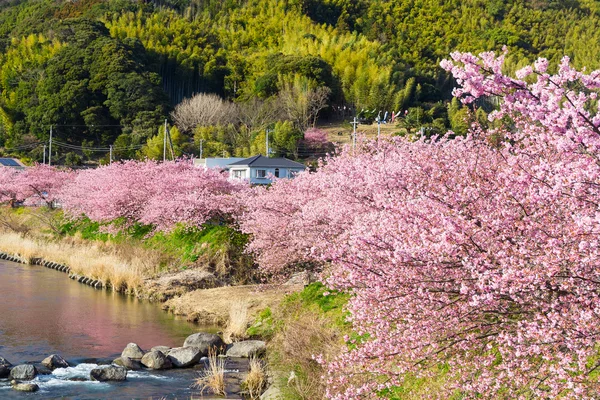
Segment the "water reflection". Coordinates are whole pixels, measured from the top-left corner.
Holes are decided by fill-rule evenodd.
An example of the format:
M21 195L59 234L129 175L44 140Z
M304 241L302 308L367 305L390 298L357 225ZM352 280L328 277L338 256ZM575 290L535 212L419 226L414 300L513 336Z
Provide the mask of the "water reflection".
M161 311L158 306L133 298L106 291L97 290L69 279L64 274L39 266L30 266L0 261L0 354L14 363L39 360L52 353L57 353L68 359L74 359L110 357L121 352L127 343L136 341L143 349L158 345L181 346L186 336L201 329L195 325Z

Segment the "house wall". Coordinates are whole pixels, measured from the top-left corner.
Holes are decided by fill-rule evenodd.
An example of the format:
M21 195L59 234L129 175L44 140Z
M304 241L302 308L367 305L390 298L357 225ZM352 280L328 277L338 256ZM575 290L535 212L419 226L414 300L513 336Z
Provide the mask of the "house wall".
M235 171L245 171L245 179L248 179L251 184L267 184L271 183L271 179L267 177L271 175L275 176L275 168L257 168L253 167L249 168L237 167L231 167L230 172L230 177L235 177ZM279 178L283 178L285 179L289 178L290 171L296 174L304 170L300 168L279 168ZM257 178L257 170L265 170L266 178Z

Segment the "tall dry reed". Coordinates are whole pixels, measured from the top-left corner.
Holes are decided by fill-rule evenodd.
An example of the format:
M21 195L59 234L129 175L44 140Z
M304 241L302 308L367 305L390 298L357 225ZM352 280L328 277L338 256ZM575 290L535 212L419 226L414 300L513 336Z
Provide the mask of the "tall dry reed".
M255 357L252 357L249 362L249 372L243 383L243 386L247 391L251 399L259 399L267 383L267 376L264 363L259 359Z
M232 303L229 312L229 319L224 332L224 338L226 342L230 343L238 340L242 340L246 338L246 331L248 327L249 318L248 315L249 304L247 300L237 300Z
M225 359L217 356L215 349L209 349L208 362L208 367L202 371L200 375L196 380L192 387L199 389L202 393L208 391L216 395L226 396L225 387Z
M152 257L130 257L126 260L115 250L108 249L99 244L93 243L56 242L22 236L18 233L6 232L0 232L0 251L17 255L26 262L30 263L35 258L40 258L69 266L73 273L101 281L106 286L110 286L120 291L135 293L141 288L145 278L149 276L155 271L157 260Z

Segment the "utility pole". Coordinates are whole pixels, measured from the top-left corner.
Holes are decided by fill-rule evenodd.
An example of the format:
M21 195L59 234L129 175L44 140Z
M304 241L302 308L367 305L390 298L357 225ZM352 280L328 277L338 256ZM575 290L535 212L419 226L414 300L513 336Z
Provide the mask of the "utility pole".
M51 164L52 143L53 135L53 128L51 124L50 129L49 147L48 162L49 167Z
M269 136L270 130L268 129L266 129L266 156L268 159L270 155L269 148Z
M203 140L205 139L200 139L199 152L199 159L202 159L203 153Z
M43 147L43 164L46 164L46 150L47 146L45 144Z
M109 162L109 164L112 164L113 154L113 145L110 145Z
M352 142L353 150L355 149L356 145L356 127L358 124L357 119L355 116L352 123L353 127Z
M377 135L377 139L379 142L381 130L381 119L378 115L377 120L377 128L378 126Z
M166 162L166 156L167 138L167 119L165 119L164 124L164 132L163 154L163 162Z

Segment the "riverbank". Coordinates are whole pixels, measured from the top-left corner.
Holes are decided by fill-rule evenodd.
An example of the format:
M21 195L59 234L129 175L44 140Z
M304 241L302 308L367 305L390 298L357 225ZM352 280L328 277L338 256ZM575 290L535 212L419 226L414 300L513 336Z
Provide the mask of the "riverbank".
M299 279L283 285L246 284L256 279L249 274L244 275L247 265L237 266L233 264L239 259L239 248L233 248L230 232L218 227L208 232L176 232L168 236L141 239L129 233L127 237L103 234L97 226L83 225L66 233L60 228L66 224L55 214L43 217L46 221L55 218L50 224L31 214L42 210L10 210L3 210L5 222L7 212L13 229L0 229L0 250L17 256L25 262L45 260L68 267L71 275L81 276L84 282L100 281L99 287L131 295L136 298L152 300L169 313L203 325L209 324L219 326L228 342L249 339L259 339L268 341L268 362L273 378L287 399L318 398L323 397L322 368L312 360L312 354L337 353L343 344L343 331L340 324L341 307L336 308L333 316L316 305L323 296L321 292L311 294L311 300L307 301L305 285L309 283L308 279Z

